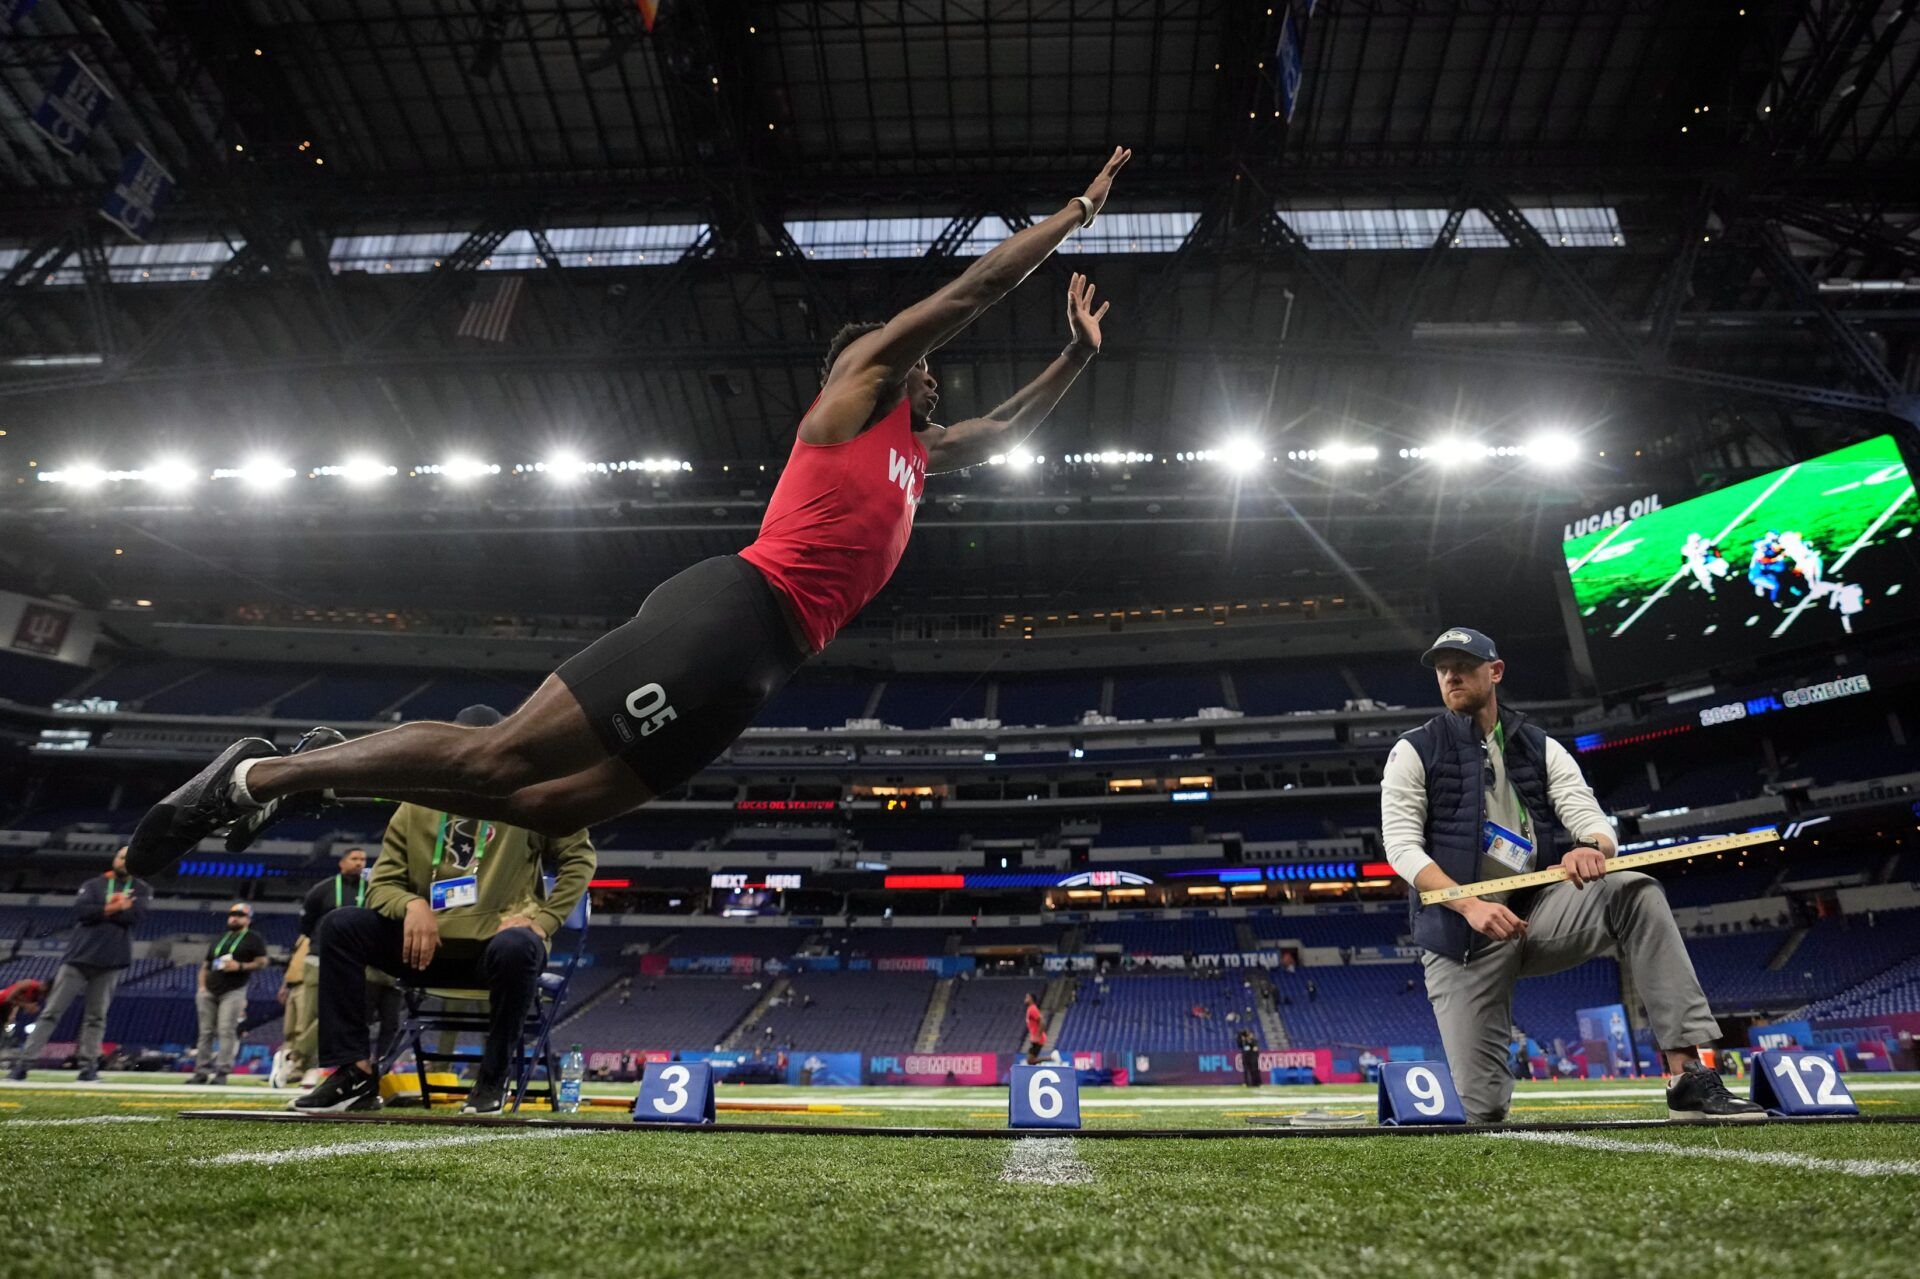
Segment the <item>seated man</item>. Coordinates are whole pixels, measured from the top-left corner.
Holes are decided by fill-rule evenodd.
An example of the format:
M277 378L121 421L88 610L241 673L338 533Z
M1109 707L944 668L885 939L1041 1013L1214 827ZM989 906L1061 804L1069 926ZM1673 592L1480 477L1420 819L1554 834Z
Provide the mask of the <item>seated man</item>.
M311 1113L378 1109L379 1096L366 1012L367 967L422 984L489 991L489 1029L479 1072L462 1112L487 1115L501 1110L508 1074L547 954L547 942L587 890L597 859L585 831L554 839L507 826L402 803L391 820L361 908L345 905L324 915L315 938L319 986L319 1064L333 1071L314 1091L294 1101L292 1109ZM552 893L542 893L542 865L556 864Z

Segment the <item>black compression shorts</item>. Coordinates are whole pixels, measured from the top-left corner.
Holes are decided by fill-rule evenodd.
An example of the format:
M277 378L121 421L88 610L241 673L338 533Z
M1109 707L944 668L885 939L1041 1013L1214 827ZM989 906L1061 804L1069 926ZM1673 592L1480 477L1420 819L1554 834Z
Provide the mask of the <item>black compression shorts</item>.
M668 579L647 596L636 616L563 664L557 674L583 708L608 753L624 760L656 797L694 776L728 747L806 659L789 630L773 586L747 561L732 555L707 559Z

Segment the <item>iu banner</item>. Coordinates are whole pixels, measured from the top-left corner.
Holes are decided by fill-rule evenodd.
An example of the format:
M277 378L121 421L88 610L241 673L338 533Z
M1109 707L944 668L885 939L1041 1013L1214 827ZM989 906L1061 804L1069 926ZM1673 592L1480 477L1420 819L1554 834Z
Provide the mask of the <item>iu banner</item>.
M137 240L145 241L154 229L160 209L174 191L174 178L144 147L137 147L124 158L117 182L103 202L100 211L105 218Z
M113 99L111 92L76 55L69 53L31 118L33 124L57 148L68 156L76 155L101 121Z

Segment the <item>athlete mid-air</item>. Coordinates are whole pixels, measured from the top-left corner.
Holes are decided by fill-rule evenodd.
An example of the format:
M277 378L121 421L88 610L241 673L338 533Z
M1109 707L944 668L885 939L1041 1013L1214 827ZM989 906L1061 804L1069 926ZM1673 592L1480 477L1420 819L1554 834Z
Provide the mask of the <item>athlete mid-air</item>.
M1022 282L1074 231L1092 223L1131 152L1117 147L1085 192L978 258L956 279L886 322L845 326L833 339L823 364L821 393L805 415L755 542L739 554L703 560L655 588L634 618L569 660L504 721L488 728L419 721L349 741L284 755L263 738L242 739L146 813L130 841L128 864L134 874L151 875L225 827L230 850L245 847L276 819L335 798L375 795L555 836L631 811L687 780L725 750L804 661L825 646L888 582L906 547L926 473L963 469L1013 447L1045 418L1099 348L1106 303L1094 308L1094 286L1075 274L1067 290L1070 343L1040 376L984 416L942 427L929 419L940 397L926 359Z

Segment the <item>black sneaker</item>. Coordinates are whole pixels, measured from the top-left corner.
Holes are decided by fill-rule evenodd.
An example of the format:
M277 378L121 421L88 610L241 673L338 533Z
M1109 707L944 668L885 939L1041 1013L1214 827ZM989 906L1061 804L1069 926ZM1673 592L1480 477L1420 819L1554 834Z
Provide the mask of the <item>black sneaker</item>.
M233 823L225 842L226 851L233 853L245 851L270 825L284 818L297 818L317 815L336 801L332 791L317 791L291 795L267 801L263 807L249 811ZM345 735L331 728L322 726L310 730L287 752L288 756L340 744L347 740Z
M1768 1118L1765 1109L1755 1103L1732 1096L1717 1073L1694 1061L1670 1082L1665 1093L1669 1122L1700 1122L1710 1120L1759 1121Z
M504 1107L505 1095L504 1084L476 1081L461 1107L462 1114L488 1115L500 1113Z
M149 876L166 869L206 838L252 811L230 798L231 775L238 764L250 759L279 757L279 753L272 743L260 738L244 738L222 752L211 764L148 811L128 842L127 869L136 876Z
M12 1082L23 1082L27 1080L29 1067L26 1062L17 1062L8 1072L7 1079Z
M381 1108L378 1078L350 1064L334 1071L311 1092L290 1102L287 1109L300 1113L340 1113L377 1110Z
M78 1072L76 1078L77 1082L96 1082L100 1079L97 1067L89 1066Z
M210 1082L211 1086L225 1086L228 1082L228 1076L225 1072L215 1073Z
M198 1086L208 1085L211 1077L208 1073L196 1071L187 1082L189 1085Z

